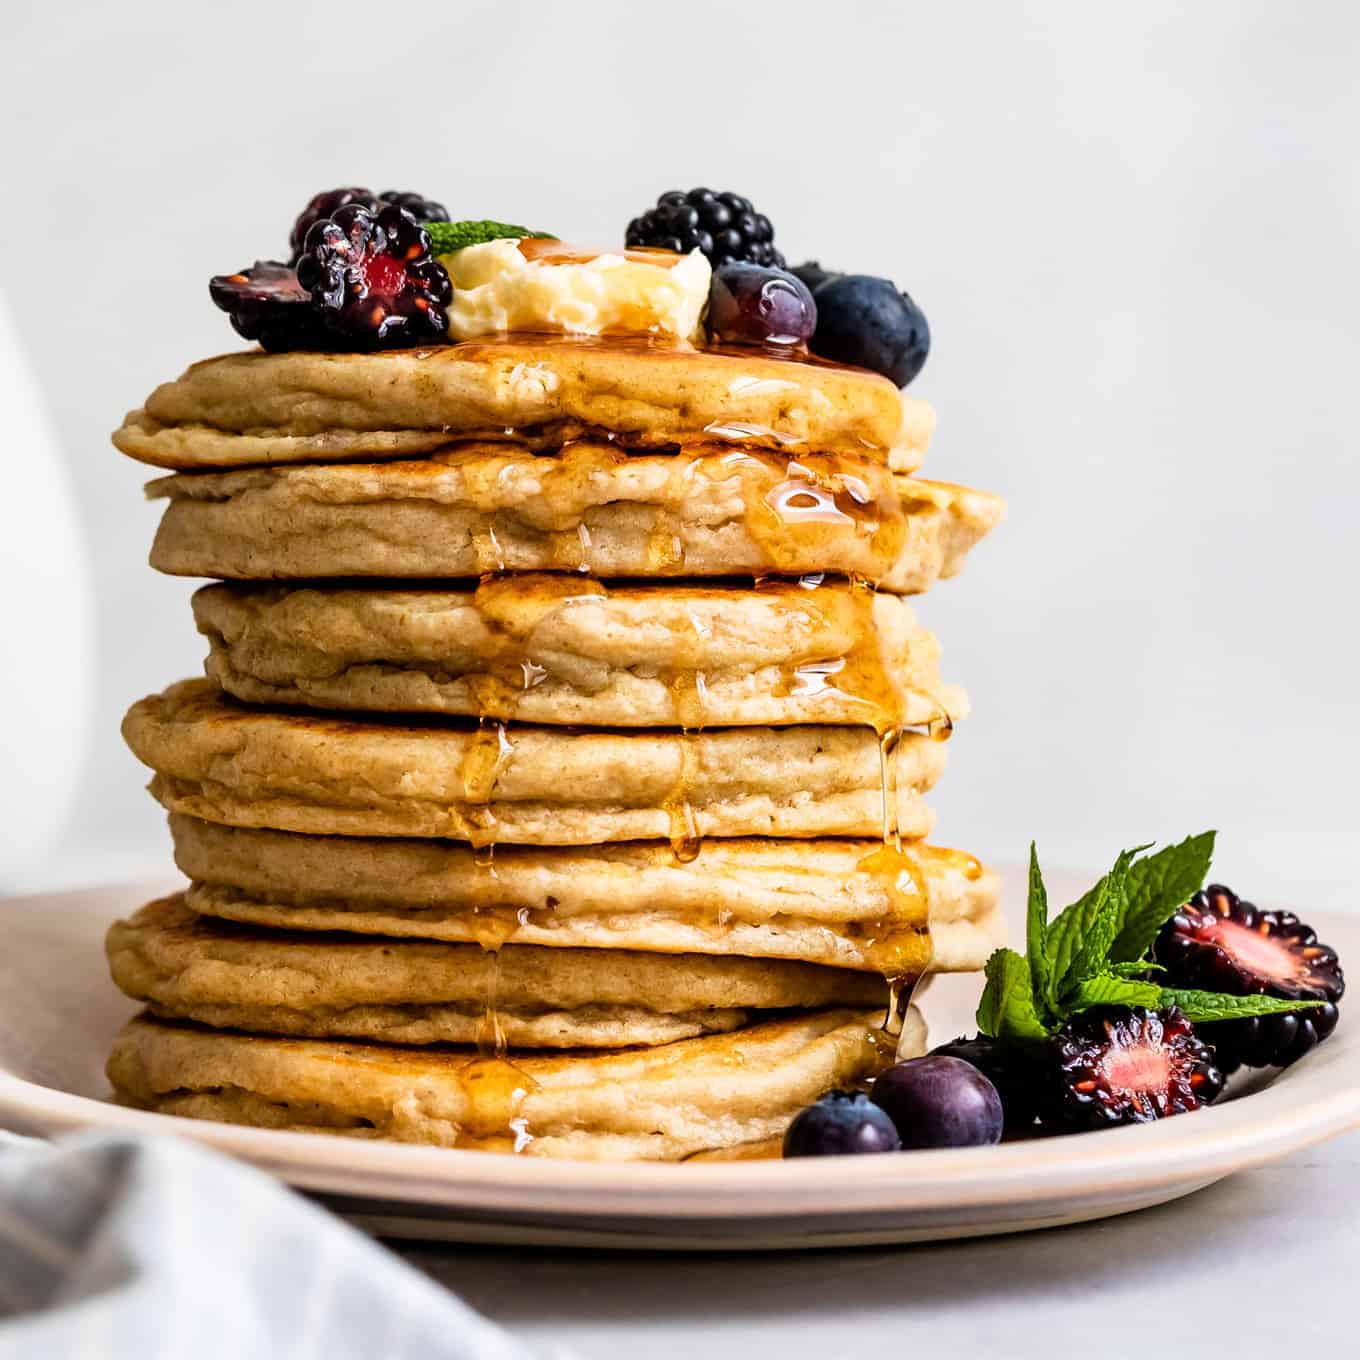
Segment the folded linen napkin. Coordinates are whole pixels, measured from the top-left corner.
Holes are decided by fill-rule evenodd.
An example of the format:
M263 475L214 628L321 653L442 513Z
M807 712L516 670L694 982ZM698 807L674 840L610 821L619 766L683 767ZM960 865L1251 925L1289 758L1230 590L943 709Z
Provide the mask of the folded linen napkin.
M169 1138L82 1135L52 1145L0 1132L0 1360L158 1360L218 1360L253 1360L279 1356L338 1360L531 1360L530 1352L458 1299L347 1225L256 1171L215 1153Z

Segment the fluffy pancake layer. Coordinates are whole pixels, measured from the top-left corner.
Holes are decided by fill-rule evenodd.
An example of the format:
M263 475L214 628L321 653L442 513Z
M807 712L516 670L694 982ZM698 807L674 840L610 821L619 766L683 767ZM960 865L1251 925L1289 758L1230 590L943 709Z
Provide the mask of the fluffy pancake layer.
M998 877L966 853L906 843L899 863L873 841L705 840L691 861L678 860L667 845L642 843L562 849L499 846L490 865L479 861L469 846L451 841L308 836L226 827L184 816L171 816L177 866L193 881L187 904L202 913L270 928L358 933L434 940L792 959L885 974L979 969L1001 936Z
M859 454L868 449L905 472L918 466L933 428L934 414L925 403L902 395L881 375L825 363L769 357L755 350L726 352L618 339L523 336L441 347L369 353L236 353L202 361L154 392L114 435L114 443L133 458L171 468L232 467L410 452L457 435L498 437L511 430L533 442L602 434L625 446L652 448L716 439L755 448Z
M888 821L906 838L927 835L933 820L921 797L943 771L946 744L915 733L904 734L885 763L872 730L846 727L737 728L690 734L670 732L567 732L545 727L457 727L441 721L351 721L310 714L251 709L228 698L207 680L185 681L132 706L122 731L134 754L156 772L151 791L167 809L228 824L321 834L448 837L480 844L594 845L623 840L670 839L674 844L708 836L870 836L882 830L886 768Z
M890 1058L877 1032L880 1011L826 1010L662 1046L613 1052L515 1055L512 1061L478 1059L475 1050L427 1049L242 1035L141 1017L129 1023L117 1038L107 1069L116 1094L125 1104L185 1116L268 1127L542 1156L614 1160L677 1160L773 1143L798 1111L830 1089L853 1086L873 1076ZM926 1037L919 1015L912 1009L905 1019L899 1051L904 1057L922 1053Z
M475 1043L493 1029L513 1048L617 1047L665 1043L706 1033L734 1030L762 1011L872 1005L881 1000L882 983L871 975L795 962L508 945L495 952L467 944L251 929L196 914L178 896L154 902L109 929L106 947L114 982L128 995L149 1005L156 1015L258 1033L371 1039L400 1044Z
M948 484L898 477L860 456L798 458L708 446L665 455L630 455L612 446L586 442L552 454L535 454L507 444L469 444L416 461L271 467L164 478L149 484L148 495L169 500L152 549L152 566L171 574L248 580L358 577L420 579L474 577L490 572L574 571L606 578L663 578L826 573L859 576L897 593L916 593L959 570L968 551L997 524L1005 508L998 497Z
M957 719L967 708L962 692L939 681L937 642L918 623L905 601L833 581L811 588L792 582L768 582L758 588L670 586L624 587L571 576L519 575L489 579L473 590L210 586L194 595L198 628L211 642L207 673L236 698L255 703L377 712L433 713L536 723L623 727L704 727L861 723L884 729Z

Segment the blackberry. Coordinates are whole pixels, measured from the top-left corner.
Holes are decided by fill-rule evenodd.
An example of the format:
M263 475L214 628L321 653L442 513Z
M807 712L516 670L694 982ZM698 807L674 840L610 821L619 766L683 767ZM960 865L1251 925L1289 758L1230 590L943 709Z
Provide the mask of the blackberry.
M444 308L453 293L446 270L431 256L429 235L410 213L393 204L376 213L352 203L313 224L307 235L296 273L332 331L354 347L381 348L410 345L442 339L448 330Z
M1162 980L1168 985L1245 995L1262 994L1282 999L1321 1001L1326 1005L1281 1014L1201 1024L1202 1037L1215 1046L1220 1068L1229 1073L1241 1066L1286 1066L1296 1061L1332 1033L1340 1017L1336 1005L1344 993L1344 976L1335 950L1319 942L1315 932L1290 911L1262 911L1217 883L1200 891L1165 924L1154 946L1153 956L1167 971Z
M800 278L813 294L825 283L842 276L839 272L825 269L818 261L807 261L789 270Z
M1212 1051L1177 1007L1155 1012L1141 1008L1103 1007L1084 1012L1059 1031L1052 1041L1048 1075L1039 1115L1048 1131L1081 1131L1145 1122L1199 1109L1215 1100L1223 1090L1224 1078Z
M358 204L375 213L382 205L379 199L370 189L358 187L343 187L321 192L313 196L294 222L290 236L290 263L296 266L302 254L307 233L317 221L331 217L338 209L351 204Z
M783 269L786 260L774 245L774 230L768 218L756 212L748 199L729 192L714 192L704 187L686 191L672 190L659 196L656 205L628 224L624 243L630 247L655 247L686 253L698 248L714 266L727 261L741 261Z
M1034 1124L1038 1111L1037 1085L1040 1078L1038 1064L1033 1053L1013 1045L1003 1045L985 1036L979 1035L970 1039L961 1037L931 1050L931 1055L954 1057L970 1063L992 1082L1000 1095L1003 1107L1005 1132L1012 1135L1025 1132Z
M277 261L257 261L252 267L234 274L213 277L208 285L212 301L230 316L233 327L244 338L259 342L265 349L273 351L330 348L332 343L322 315L312 304L311 294L300 285L294 268Z
M417 193L404 191L383 191L380 197L384 205L394 205L402 208L409 212L420 222L446 222L452 219L444 206Z

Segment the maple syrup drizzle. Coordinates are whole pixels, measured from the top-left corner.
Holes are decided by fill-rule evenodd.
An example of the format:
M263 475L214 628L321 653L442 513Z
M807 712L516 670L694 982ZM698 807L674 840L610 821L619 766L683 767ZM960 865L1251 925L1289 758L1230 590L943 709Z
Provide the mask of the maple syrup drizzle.
M490 948L490 968L484 996L483 1014L479 1023L476 1039L479 1058L505 1059L507 1044L499 1013L498 1000L501 955L500 945Z
M522 1153L533 1140L533 1133L522 1111L525 1098L538 1089L538 1083L522 1068L503 1056L485 1056L480 1054L461 1066L457 1074L465 1096L467 1113L459 1133L458 1144L483 1150Z
M534 656L539 628L560 610L600 598L606 593L600 583L579 576L544 573L488 574L481 577L471 604L486 635L481 641L486 653L480 673L465 677L479 722L517 719L524 694L546 681L550 672Z
M577 265L586 264L603 255L621 255L629 261L671 269L684 258L682 254L661 248L649 247L603 247L597 250L570 244L554 239L525 237L518 240L518 252L527 260L547 265Z
M703 730L706 722L706 676L699 663L710 634L708 627L693 609L686 609L685 617L692 639L688 646L678 647L674 663L667 677L673 710L680 727L680 768L676 783L664 802L669 824L669 838L674 858L683 863L693 862L703 847L690 797L696 755L694 736Z
M476 941L491 957L476 1038L477 1056L458 1071L471 1113L463 1132L482 1145L486 1139L520 1152L530 1138L526 1127L515 1128L519 1107L528 1089L528 1078L506 1058L506 1042L498 1004L501 949L520 927L517 917L500 910L478 906L472 910L469 929ZM468 811L474 873L492 886L497 880L495 857L497 822L490 808L499 773L513 753L513 744L503 721L481 718L462 762L460 776Z
M856 546L862 563L876 578L886 575L900 555L906 541L907 521L892 475L884 463L832 454L790 458L776 453L744 449L719 458L720 465L741 475L745 527L772 571L790 573L810 559L845 560L848 542Z

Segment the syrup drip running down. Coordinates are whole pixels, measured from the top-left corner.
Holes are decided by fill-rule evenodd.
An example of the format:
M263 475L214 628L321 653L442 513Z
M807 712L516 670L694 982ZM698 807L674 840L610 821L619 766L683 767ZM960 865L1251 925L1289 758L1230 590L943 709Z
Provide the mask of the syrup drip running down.
M855 644L837 667L824 673L840 691L858 702L878 739L880 802L880 846L861 859L856 870L874 880L888 905L883 917L865 927L866 949L886 978L888 993L883 1032L894 1044L900 1033L911 990L929 962L929 895L927 882L915 855L903 848L898 821L898 757L905 730L905 695L892 679L892 668L884 657L874 615L875 589L866 581L854 578L849 586L858 611ZM937 702L930 727L933 735L947 736L953 725L943 705Z
M800 578L794 588L815 598L822 592L852 611L852 643L842 656L795 667L785 678L787 692L810 698L830 688L860 711L861 721L877 735L880 791L880 844L859 861L856 871L872 880L885 904L881 917L856 926L866 955L884 975L889 991L884 1023L884 1043L895 1044L912 987L929 964L928 885L915 850L902 845L898 824L898 755L905 732L907 695L895 681L893 660L885 655L875 615L875 589L863 579L853 578L844 585L817 576ZM942 740L953 727L944 703L934 697L928 731ZM788 591L791 583L777 579L757 581L757 589Z
M704 729L706 714L706 678L698 662L710 633L707 626L693 610L686 610L686 620L693 636L689 649L681 649L668 679L673 708L680 727L680 768L676 784L665 802L669 825L669 837L674 857L683 864L697 859L701 849L701 840L689 794L694 775L695 747L691 737Z
M458 1141L460 1145L490 1151L523 1152L534 1139L522 1109L526 1097L539 1088L528 1073L502 1056L483 1056L479 1055L459 1068L458 1076L466 1101L467 1110Z
M498 1007L501 949L519 929L519 916L494 908L477 907L472 911L471 930L478 944L491 956L476 1039L477 1056L459 1069L459 1079L467 1099L468 1115L461 1136L479 1147L521 1152L533 1138L519 1110L534 1082L507 1057L507 1045ZM475 874L485 879L488 897L496 881L495 851L497 824L491 807L499 774L513 754L513 743L503 722L481 719L462 763L461 780L468 811Z

